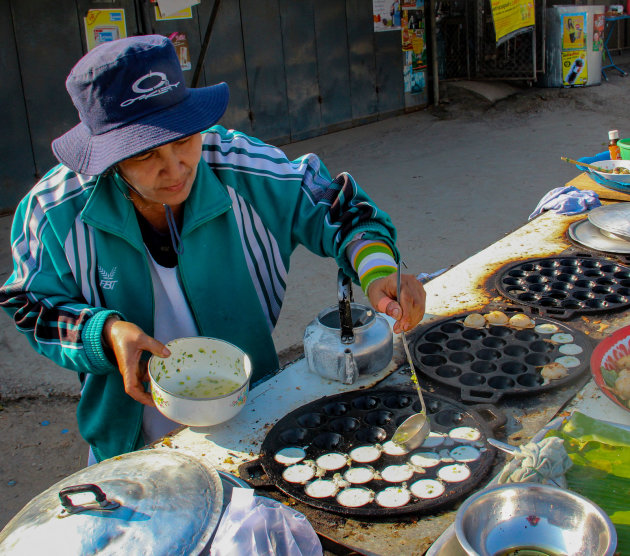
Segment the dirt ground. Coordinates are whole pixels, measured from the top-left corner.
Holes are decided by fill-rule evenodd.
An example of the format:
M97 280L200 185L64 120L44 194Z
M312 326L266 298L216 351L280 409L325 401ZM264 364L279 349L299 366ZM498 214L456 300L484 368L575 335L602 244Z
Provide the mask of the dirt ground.
M469 190L470 177L485 171L490 178L499 171L511 172L512 162L523 148L541 149L540 158L549 147L537 145L536 130L548 135L555 127L564 126L564 139L557 137L558 153L552 156L557 161L560 154L582 156L605 149L605 132L618 124L623 136L630 136L626 98L630 80L611 75L610 83L584 89L557 90L522 87L516 95L494 102L460 89L450 88L446 103L437 108L432 107L420 114L414 113L284 147L288 154L312 151L321 154L324 160L347 158L358 168L363 167L363 159L375 157L369 142L405 132L407 143L415 146L400 155L399 168L404 168L415 152L448 152L451 139L458 128L452 122L476 126L476 138L481 144L492 137L500 143L504 140L511 150L498 153L493 168L471 168L469 161L461 170L461 191ZM5 360L6 353L24 351L0 335L0 349L4 355L0 360L0 501L0 530L30 500L53 484L87 465L88 446L79 435L75 418L76 394L69 395L50 389L35 396L21 392L25 379L12 379L13 365ZM506 198L507 208L499 217L513 216L494 225L476 222L478 232L451 237L448 222L449 217L465 230L475 225L471 218L478 218L484 204L460 209L457 205L447 204L447 214L436 199L446 199L450 203L460 195L455 187L448 192L440 188L439 178L434 192L429 183L426 195L435 194L435 199L422 208L422 215L429 229L420 233L416 227L418 218L417 206L395 196L389 201L400 207L400 214L391 216L397 224L402 220L401 241L408 241L407 251L415 266L412 238L416 232L423 241L430 233L442 243L429 252L425 242L422 256L431 263L422 270L431 271L459 261L524 223L543 193L566 182L562 177L577 175L573 168L561 168L564 173L548 174L540 167L527 183L528 190L522 194L526 202L517 197ZM311 297L315 281L313 259L302 262L303 272L311 277L308 282L298 274L293 283L293 298L288 297L285 305L290 313L292 299ZM302 334L303 326L288 322L286 335L278 349L293 345ZM377 177L389 195L392 185L382 178L391 173L384 161L383 173ZM11 270L1 265L0 282L4 281ZM473 158L479 166L484 164L483 153L476 153ZM8 225L4 225L7 237L0 237L5 251L8 244ZM314 302L319 309L327 306L318 298ZM416 169L410 180L423 178ZM358 179L359 183L369 182L369 175ZM10 321L2 316L4 326L11 326ZM593 148L592 132L598 138ZM487 202L497 197L489 193ZM424 177L426 184L428 171L425 166ZM306 314L317 314L310 307ZM419 136L431 139L419 141Z
M79 434L75 416L76 399L63 397L32 399L26 398L14 401L3 401L0 413L0 432L2 448L0 452L0 501L0 530L30 500L58 481L84 467L87 462L88 446Z

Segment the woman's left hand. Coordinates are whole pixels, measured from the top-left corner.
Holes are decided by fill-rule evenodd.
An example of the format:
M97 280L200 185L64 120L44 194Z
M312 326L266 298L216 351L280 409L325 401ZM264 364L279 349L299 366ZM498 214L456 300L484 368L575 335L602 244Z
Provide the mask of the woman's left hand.
M397 300L397 273L395 272L388 276L376 280L369 285L367 295L372 306L378 311L386 314L396 320L393 329L395 333L411 330L419 323L424 315L426 295L424 288L414 275L406 274L401 274L401 299Z

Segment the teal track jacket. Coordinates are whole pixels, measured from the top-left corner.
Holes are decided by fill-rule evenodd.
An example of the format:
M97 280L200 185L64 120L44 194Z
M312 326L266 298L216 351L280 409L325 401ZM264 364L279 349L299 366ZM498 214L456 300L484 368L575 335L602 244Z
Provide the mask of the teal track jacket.
M359 233L386 241L395 252L395 230L388 216L377 208L347 173L332 179L323 163L312 153L290 162L281 150L242 134L216 125L203 133L203 151L193 188L185 206L181 236L184 249L178 260L179 277L201 335L224 339L242 348L252 358L254 382L276 370L278 362L271 334L278 318L286 287L290 254L299 243L321 256L334 257L341 268L358 280L345 255L345 246ZM39 353L80 375L84 386L77 411L79 429L99 460L140 448L144 443L141 433L143 406L125 393L122 377L114 361L102 350L101 335L105 319L114 312L141 327L149 336L153 334L154 297L147 255L132 203L125 196L125 187L111 175L92 176L78 175L61 164L52 169L18 205L12 229L13 274L0 290L0 303Z

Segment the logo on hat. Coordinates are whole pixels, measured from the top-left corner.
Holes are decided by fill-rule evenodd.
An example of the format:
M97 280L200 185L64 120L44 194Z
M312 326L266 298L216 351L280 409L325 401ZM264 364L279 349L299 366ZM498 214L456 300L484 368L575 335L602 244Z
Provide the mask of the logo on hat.
M125 107L130 105L139 100L144 100L167 93L178 86L180 82L171 84L165 74L161 72L150 72L135 81L132 86L132 90L140 95L136 97L127 99L120 104L121 107ZM144 83L148 79L153 81L157 78L158 79L157 83L151 84L151 81Z

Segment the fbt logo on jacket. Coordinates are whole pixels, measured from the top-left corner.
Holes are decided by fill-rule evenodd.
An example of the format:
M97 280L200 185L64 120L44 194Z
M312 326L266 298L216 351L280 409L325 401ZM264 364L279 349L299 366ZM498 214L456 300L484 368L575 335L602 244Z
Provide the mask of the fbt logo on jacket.
M134 82L132 86L132 90L140 95L136 97L127 99L120 104L122 108L130 105L137 101L147 99L167 93L178 86L180 81L171 85L165 73L159 72L151 72L141 77Z
M100 286L103 290L113 290L118 281L114 279L118 267L114 267L109 273L99 265L98 269L101 277Z

